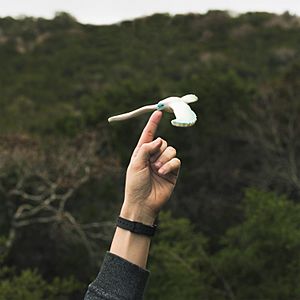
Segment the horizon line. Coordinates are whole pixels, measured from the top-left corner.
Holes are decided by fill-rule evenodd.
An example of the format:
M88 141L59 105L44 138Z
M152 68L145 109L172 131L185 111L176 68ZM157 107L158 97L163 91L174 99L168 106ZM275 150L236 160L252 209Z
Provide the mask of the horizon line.
M98 26L105 25L115 25L119 24L123 22L129 22L138 19L150 17L159 14L164 15L168 15L172 17L179 15L204 15L208 13L213 11L226 12L229 16L233 18L238 17L244 14L251 13L264 13L276 15L281 16L287 13L295 17L300 18L300 15L299 15L288 10L278 13L280 12L261 10L256 10L240 11L221 9L209 9L203 12L185 12L179 13L181 12L175 13L167 12L154 12L150 14L140 15L135 16L131 18L126 18L109 22L98 22L100 23L92 22L86 22L77 17L73 14L67 11L61 10L54 11L51 16L41 15L20 14L16 15L4 15L4 16L0 14L0 20L5 18L10 17L16 20L20 20L28 18L41 19L50 20L54 19L57 15L65 13L69 15L75 19L79 23L83 25L94 25Z

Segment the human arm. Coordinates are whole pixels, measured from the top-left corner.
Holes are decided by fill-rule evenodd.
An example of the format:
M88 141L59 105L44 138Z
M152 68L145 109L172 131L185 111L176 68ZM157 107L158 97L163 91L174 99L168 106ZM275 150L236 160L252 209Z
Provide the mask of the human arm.
M127 170L124 201L121 209L120 216L127 219L143 223L147 225L152 225L160 210L170 197L175 186L180 168L180 161L176 156L176 150L172 147L168 146L166 141L160 138L153 140L155 135L156 130L163 113L158 111L153 113L144 129L137 145L133 153ZM86 300L91 299L141 299L148 275L147 271L145 270L150 246L150 237L133 233L127 230L117 227L112 242L109 255L115 258L115 262L119 259L122 264L122 271L113 274L117 277L122 277L122 285L128 281L131 297L127 298L123 292L119 292L109 291L115 294L115 298L103 298L98 292L98 298L94 288L103 289L103 284L105 284L105 271L102 269L99 274L96 283L91 285L89 289L93 288L95 298L86 298ZM140 284L132 286L129 282L131 277L134 274L135 282ZM120 283L119 278L114 278L115 284L109 287L117 287ZM124 271L128 272L127 276L123 276ZM117 298L118 293L123 293ZM104 267L108 266L105 261Z

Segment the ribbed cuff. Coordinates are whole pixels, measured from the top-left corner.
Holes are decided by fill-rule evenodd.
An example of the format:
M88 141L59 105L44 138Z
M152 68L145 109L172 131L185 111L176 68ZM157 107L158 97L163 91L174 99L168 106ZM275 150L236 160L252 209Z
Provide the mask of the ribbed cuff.
M103 261L101 269L96 279L89 286L88 292L85 299L97 299L92 297L91 298L91 294L95 294L99 296L107 297L107 299L142 300L149 275L149 271L142 268L114 254L107 252Z

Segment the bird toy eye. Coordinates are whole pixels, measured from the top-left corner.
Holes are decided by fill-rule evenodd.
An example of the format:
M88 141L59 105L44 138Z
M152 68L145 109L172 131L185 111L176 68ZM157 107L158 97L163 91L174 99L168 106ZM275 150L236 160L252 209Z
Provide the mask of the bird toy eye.
M163 110L165 107L166 106L162 103L160 101L157 105L157 110Z

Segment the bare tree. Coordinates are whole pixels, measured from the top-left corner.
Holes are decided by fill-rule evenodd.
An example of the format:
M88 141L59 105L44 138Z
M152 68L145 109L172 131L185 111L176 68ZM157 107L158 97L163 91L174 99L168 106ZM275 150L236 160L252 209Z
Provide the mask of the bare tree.
M61 229L76 236L83 242L90 255L94 254L92 239L106 240L110 238L113 226L112 222L94 222L87 224L82 224L67 208L69 201L74 200L74 194L86 183L92 178L100 179L108 173L119 172L120 168L118 161L110 153L109 139L104 130L100 129L96 132L86 132L71 140L64 140L42 143L27 136L11 136L1 137L0 156L0 188L5 194L11 210L11 224L6 245L9 249L14 241L19 229L34 224L42 224L59 225Z
M278 184L284 187L284 192L300 191L300 176L299 172L300 162L300 125L299 121L300 117L300 101L299 96L293 87L286 86L283 88L276 88L269 86L262 89L259 97L252 102L249 111L239 111L239 114L244 123L239 131L240 137L248 142L252 146L248 150L256 151L258 160L261 166L260 171L256 178L260 185L267 187L272 184Z

